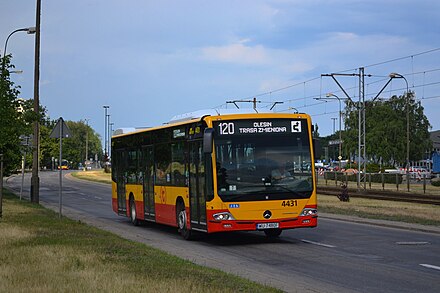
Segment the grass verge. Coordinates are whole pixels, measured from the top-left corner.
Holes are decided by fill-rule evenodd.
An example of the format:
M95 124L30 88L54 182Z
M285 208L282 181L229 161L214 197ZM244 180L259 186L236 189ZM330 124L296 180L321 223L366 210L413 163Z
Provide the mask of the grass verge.
M94 170L92 171L86 171L72 172L71 175L76 178L81 179L92 181L96 182L107 183L111 184L111 173L106 173L102 170Z
M216 270L202 267L139 243L126 240L112 234L66 218L59 220L57 214L43 207L20 201L5 189L3 205L3 217L0 221L0 292L94 292L98 291L113 292L254 292L280 292L274 289Z
M440 206L425 204L420 204L404 202L358 198L350 198L350 202L341 202L336 196L324 195L318 195L318 201L319 211L328 213L348 215L357 216L365 218L380 219L428 225L440 226Z

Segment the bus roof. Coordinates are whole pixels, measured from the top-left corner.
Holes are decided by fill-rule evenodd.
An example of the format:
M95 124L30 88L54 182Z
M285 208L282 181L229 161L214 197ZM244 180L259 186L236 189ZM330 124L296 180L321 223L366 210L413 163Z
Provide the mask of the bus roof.
M113 133L113 137L123 136L157 129L166 128L172 126L177 126L186 124L192 122L196 122L200 121L206 117L217 117L224 116L228 118L233 118L230 116L241 116L243 117L249 115L256 115L254 114L277 116L298 115L300 117L306 115L303 113L286 113L264 112L257 112L251 108L247 108L243 109L212 109L195 111L177 115L173 117L167 122L162 125L154 127L144 128L122 128L116 129Z

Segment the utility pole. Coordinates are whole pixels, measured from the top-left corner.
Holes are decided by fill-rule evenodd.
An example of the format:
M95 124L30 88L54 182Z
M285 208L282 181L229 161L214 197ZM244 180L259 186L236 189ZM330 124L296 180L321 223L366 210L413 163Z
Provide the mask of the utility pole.
M85 119L86 125L86 144L85 149L86 147L85 152L85 160L84 164L86 164L86 163L88 159L88 136L89 132L88 121L91 119L87 118ZM87 166L83 166L85 167Z
M358 188L360 188L363 181L363 189L366 190L366 177L367 179L366 170L367 159L366 156L366 128L365 109L366 111L365 102L365 92L364 87L365 85L364 80L365 76L363 66L359 70L359 101L358 105L359 111L358 110L359 116L359 135L358 140L359 138L358 153L359 158L358 169Z
M361 67L358 74L338 74L334 73L330 74L321 74L321 76L331 76L336 83L349 100L353 105L354 103L348 94L342 86L334 76L358 76L359 80L359 101L357 106L358 114L358 170L357 183L358 191L360 191L361 185L363 181L363 189L366 190L366 165L367 161L366 156L366 124L365 109L366 111L365 102L365 85L364 80L365 76L370 77L372 75L365 75L363 66ZM374 102L388 85L394 78L403 78L407 82L405 78L401 74L395 73L391 73L387 82L371 101ZM409 128L407 124L407 141L409 141ZM407 123L409 121L407 112ZM407 84L407 92L409 91ZM407 153L409 149L407 145Z
M330 76L336 83L351 103L354 104L353 100L351 98L342 86L334 76L357 76L359 79L359 101L357 105L358 115L358 154L357 158L358 164L357 185L358 191L360 191L362 182L364 183L362 187L365 191L366 187L366 158L365 137L366 139L365 130L365 102L364 79L365 75L363 67L359 68L359 73L347 74L339 74L335 73L329 74L321 74L321 76ZM369 77L372 75L366 75Z
M110 136L111 138L110 131L110 116L112 115L108 114L107 121L107 136L106 141L107 139L107 144L106 148L108 153L107 156L107 160L109 160L110 154Z
M336 117L332 117L331 119L333 123L333 135L335 132L335 121L338 119Z
M39 179L38 175L39 167L39 130L40 126L38 120L35 120L33 127L33 163L32 167L31 188L31 202L35 203L39 203ZM40 26L41 4L41 0L37 0L36 13L36 27L35 50L34 80L34 111L37 118L39 113L39 79L40 71L39 73L40 53Z
M113 123L109 123L109 142L108 149L110 159L111 157L111 153L112 155L111 150L112 150L111 143L111 139L113 131L113 127L114 123L112 122Z
M105 111L105 117L104 132L104 161L106 160L107 156L107 128L108 130L107 121L107 111L109 107L108 105L104 105L103 107Z

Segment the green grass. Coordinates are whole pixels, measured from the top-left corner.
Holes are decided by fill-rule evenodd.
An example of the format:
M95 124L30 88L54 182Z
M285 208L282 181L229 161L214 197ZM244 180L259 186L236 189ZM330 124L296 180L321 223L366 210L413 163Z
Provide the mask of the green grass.
M275 289L258 284L217 270L199 266L145 245L130 241L109 233L66 218L59 219L57 214L40 206L19 200L5 190L3 205L3 217L0 221L0 292L94 292L98 291L113 292L254 292L280 292Z
M103 183L107 183L111 184L111 173L105 173L104 170L96 170L92 171L88 171L72 172L71 175L76 178L90 181Z

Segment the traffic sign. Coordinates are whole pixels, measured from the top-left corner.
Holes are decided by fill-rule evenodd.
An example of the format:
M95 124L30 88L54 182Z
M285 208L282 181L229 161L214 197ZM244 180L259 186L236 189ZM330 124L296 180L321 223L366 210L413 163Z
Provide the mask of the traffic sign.
M20 144L23 146L32 146L32 143L33 135L28 136L24 135L20 135L19 138L20 140Z
M55 126L50 135L50 138L67 138L71 136L71 135L70 131L68 127L65 123L62 117L61 116L58 120L57 124Z
M59 194L59 216L61 219L62 211L62 170L61 166L62 158L62 140L63 138L67 138L71 136L70 131L66 124L65 125L64 121L62 117L60 117L56 125L52 131L50 135L51 138L59 138L59 179L60 183Z

